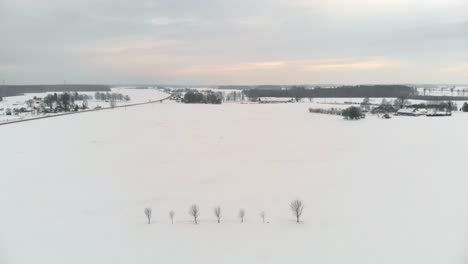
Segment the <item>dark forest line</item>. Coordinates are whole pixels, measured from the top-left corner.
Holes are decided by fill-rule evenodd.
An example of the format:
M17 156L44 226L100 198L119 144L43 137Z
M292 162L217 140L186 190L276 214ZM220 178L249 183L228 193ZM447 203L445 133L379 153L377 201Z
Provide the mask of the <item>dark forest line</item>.
M84 92L99 91L104 92L111 91L110 86L106 85L98 85L76 84L59 84L55 85L0 85L0 97L13 96L20 95L26 93L33 93L56 92Z
M285 89L274 89L256 88L244 90L245 95L250 98L269 97L286 97L299 99L302 98L399 98L423 100L468 100L468 97L452 96L425 96L417 94L416 90L412 87L404 85L359 85L355 86L344 86L333 88L325 88L317 87L310 89L300 86L293 87Z
M294 87L287 89L258 89L258 88L246 90L243 92L249 97L280 97L303 98L326 97L403 97L407 97L415 95L415 90L411 87L403 85L361 85L357 86L345 86L334 88L323 88L317 87L312 89L308 89L304 87Z

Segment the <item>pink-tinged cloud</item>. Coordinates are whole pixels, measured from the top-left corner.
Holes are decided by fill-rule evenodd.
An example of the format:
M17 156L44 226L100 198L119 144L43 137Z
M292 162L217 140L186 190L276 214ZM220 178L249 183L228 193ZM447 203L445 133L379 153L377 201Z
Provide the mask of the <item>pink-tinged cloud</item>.
M306 71L312 72L329 71L368 71L382 69L392 67L397 63L386 60L365 60L363 61L352 62L330 63L323 63L307 65L303 68L305 72Z
M464 64L463 64L455 66L445 67L440 69L440 72L447 73L464 73L468 74L468 63Z
M284 61L267 61L265 62L254 62L231 64L226 64L218 65L214 64L208 65L197 65L189 67L183 67L178 69L171 73L171 75L176 76L207 76L217 74L223 74L227 75L242 74L242 72L251 71L255 71L276 70L282 68L288 64Z
M148 52L150 56L152 52L157 52L169 48L173 49L185 44L184 42L175 40L158 40L143 38L144 39L124 40L119 40L107 41L96 47L85 49L85 52L95 56L116 55L126 54L135 55L143 55Z
M345 59L334 59L326 61L328 60L315 61L311 60L299 61L294 60L266 61L234 64L222 65L202 65L184 68L182 68L174 72L173 75L178 76L209 76L214 74L237 75L241 75L246 72L250 72L255 71L287 74L291 72L316 72L327 71L331 72L348 71L368 71L394 67L397 63L387 60L380 60L370 59L356 60L351 62Z

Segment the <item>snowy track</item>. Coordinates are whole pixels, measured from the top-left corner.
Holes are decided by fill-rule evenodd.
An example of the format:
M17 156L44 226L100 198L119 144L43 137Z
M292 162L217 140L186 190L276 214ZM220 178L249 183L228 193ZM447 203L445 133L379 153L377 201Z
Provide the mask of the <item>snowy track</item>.
M141 103L137 103L121 105L113 107L107 107L96 109L92 109L76 111L77 112L69 112L54 114L49 114L36 117L32 117L23 119L16 120L3 122L0 122L0 126L31 121L44 119L64 116L77 114L86 113L105 110L109 110L119 108L124 108L128 107L144 105L148 104L159 103L163 102L171 98L173 96L171 95L168 96L162 99L147 102Z

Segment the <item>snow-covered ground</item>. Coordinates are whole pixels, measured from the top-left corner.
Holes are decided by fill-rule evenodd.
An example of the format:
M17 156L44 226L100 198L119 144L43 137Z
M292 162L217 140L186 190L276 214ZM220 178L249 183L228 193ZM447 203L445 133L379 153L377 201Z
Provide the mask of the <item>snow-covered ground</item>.
M337 116L310 114L307 110L310 104L249 104L191 105L164 103L94 112L16 124L0 127L0 263L13 264L45 263L49 264L208 263L278 263L435 264L468 263L468 204L466 155L468 114L456 113L451 117L437 118L417 118L397 117L387 120L371 117L358 121L347 121ZM297 197L306 204L302 224L295 224L289 209L289 202ZM193 225L187 212L191 203L197 203L201 208L200 225ZM143 210L147 205L153 208L154 222L147 226ZM222 224L216 224L212 209L220 204L223 211ZM246 223L240 224L236 214L240 208L246 209ZM268 224L262 224L258 213L266 210ZM168 213L171 209L176 212L174 225L170 224Z
M0 123L5 122L33 118L46 115L54 115L54 113L44 114L35 114L30 112L20 113L17 115L6 115L6 109L10 108L11 109L24 107L27 108L26 101L35 97L43 98L49 94L53 94L53 92L49 92L45 93L29 93L17 96L5 97L0 102ZM116 101L116 106L147 102L153 100L158 100L169 96L167 94L155 89L134 89L130 87L118 87L110 89L112 93L120 93L124 95L129 95L131 100L129 101ZM110 107L110 102L101 101L92 99L88 101L88 108L92 109L99 106L103 108ZM95 92L78 92L81 94L86 94L94 98ZM75 103L80 106L82 105L82 101L76 101Z

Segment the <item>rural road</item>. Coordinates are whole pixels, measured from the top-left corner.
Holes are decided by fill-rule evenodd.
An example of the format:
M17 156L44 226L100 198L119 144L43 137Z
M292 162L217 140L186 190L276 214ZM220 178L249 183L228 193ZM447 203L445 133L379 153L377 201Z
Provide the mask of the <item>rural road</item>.
M169 95L169 96L162 99L147 102L130 104L117 106L113 107L108 107L96 109L91 109L73 112L68 112L57 114L39 116L39 117L28 118L19 120L9 121L1 123L0 122L0 126L7 125L24 122L38 120L42 119L58 117L63 116L75 114L79 114L98 111L106 110L125 107L129 107L143 105L156 103L160 103L171 98L172 96L173 95Z

